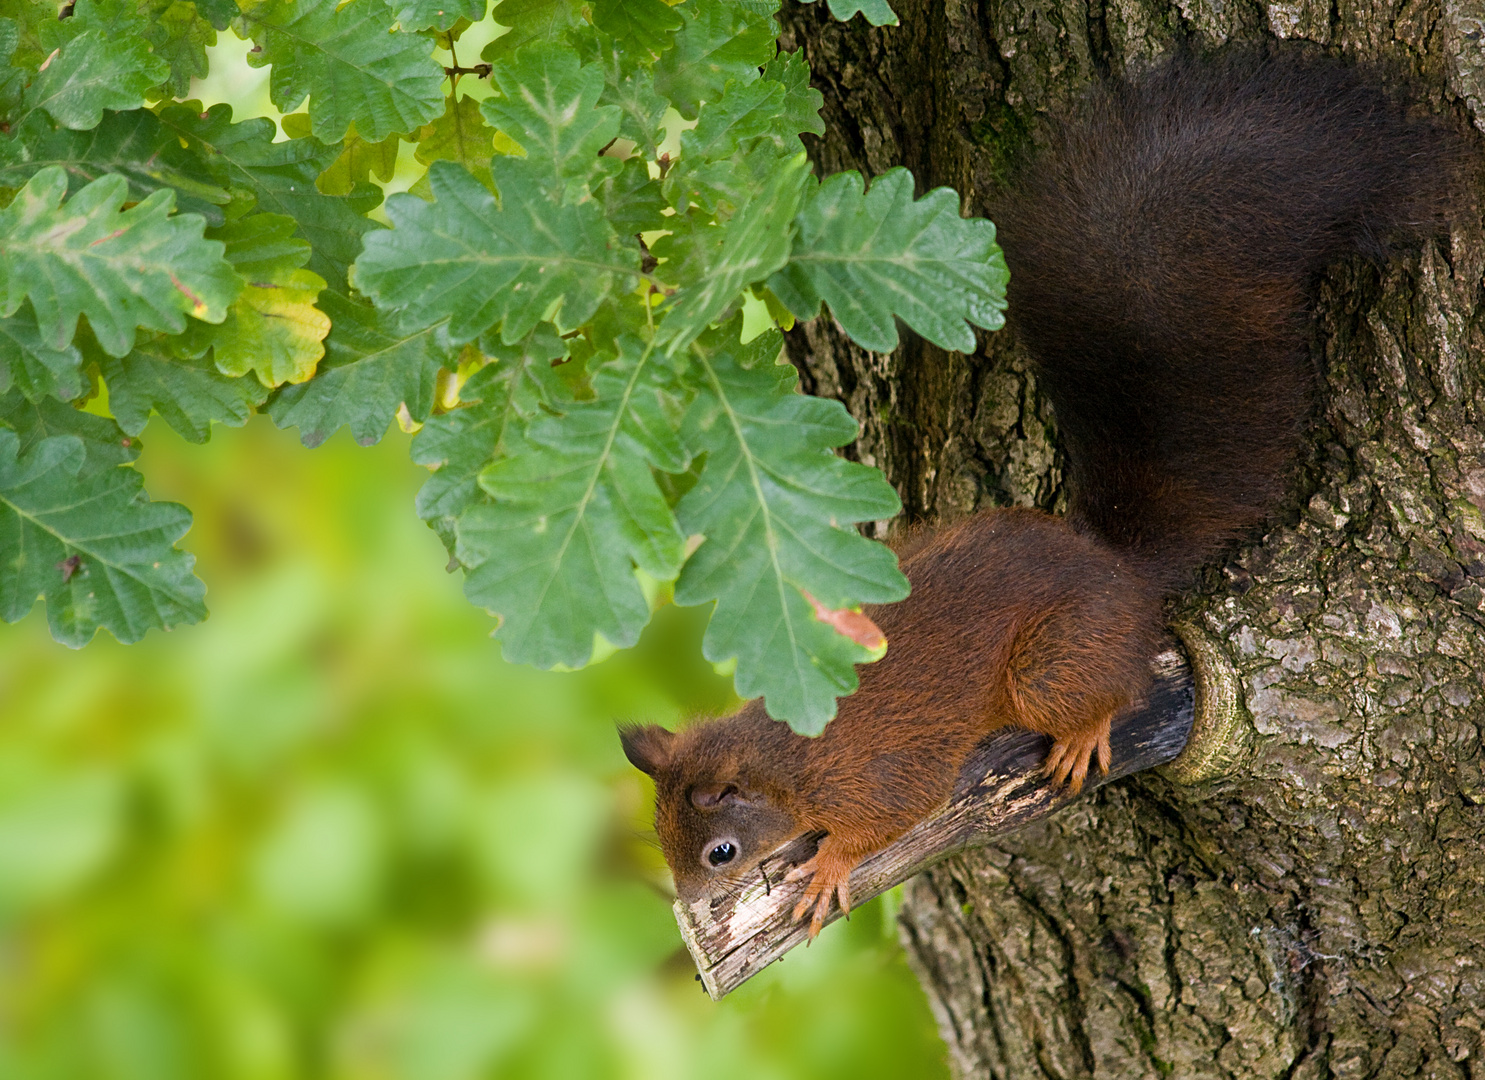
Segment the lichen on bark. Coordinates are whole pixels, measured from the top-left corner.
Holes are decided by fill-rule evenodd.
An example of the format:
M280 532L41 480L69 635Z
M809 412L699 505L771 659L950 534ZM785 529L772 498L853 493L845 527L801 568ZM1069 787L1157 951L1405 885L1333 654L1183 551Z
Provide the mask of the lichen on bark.
M1238 673L1258 738L1238 772L1191 788L1148 774L1122 783L982 853L953 860L912 882L901 915L902 937L938 1016L956 1072L965 1077L1429 1077L1485 1080L1485 384L1485 236L1473 217L1421 252L1378 267L1358 261L1332 267L1321 287L1313 345L1321 387L1303 475L1273 530L1230 557L1172 611L1218 639ZM833 24L817 5L785 7L786 40L805 48L826 103L827 136L810 148L821 170L912 168L922 190L949 183L973 213L1036 138L1042 122L1096 78L1125 72L1192 36L1201 44L1297 36L1415 82L1428 106L1485 129L1485 5L1427 0L1299 0L1266 4L1225 0L905 0L899 29ZM788 348L811 391L841 398L864 425L853 454L885 468L912 518L930 520L998 504L1056 506L1061 488L1054 422L1009 334L984 335L975 357L948 355L908 335L891 357L856 350L825 318L791 332Z

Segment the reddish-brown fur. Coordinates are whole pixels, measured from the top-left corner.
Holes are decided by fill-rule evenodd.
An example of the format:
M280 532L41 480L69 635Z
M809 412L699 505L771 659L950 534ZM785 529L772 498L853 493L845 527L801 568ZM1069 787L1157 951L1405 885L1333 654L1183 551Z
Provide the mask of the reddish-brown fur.
M892 643L886 658L862 669L859 691L841 702L838 715L818 738L803 737L768 718L757 700L734 716L697 725L674 735L651 726L624 732L626 753L657 782L657 828L682 897L695 900L717 878L703 859L715 839L727 836L758 858L794 835L817 830L828 832L815 865L819 885L836 889L860 859L893 840L947 798L963 761L986 733L1013 724L1050 735L1075 757L1067 772L1078 787L1113 714L1143 691L1159 632L1160 588L1135 572L1126 556L1050 514L1013 508L984 513L937 532L903 562L913 588L907 600L868 611ZM720 797L698 805L693 792L708 788ZM777 813L761 831L765 807Z
M1048 771L1077 790L1091 766L1108 767L1108 720L1145 691L1164 598L1226 544L1262 523L1284 491L1309 398L1310 364L1305 340L1308 295L1324 263L1344 253L1383 254L1388 241L1437 231L1458 184L1459 145L1435 122L1416 117L1340 63L1286 51L1173 58L1136 82L1114 85L1090 97L1077 119L1058 128L1017 189L993 208L1011 270L1010 314L1051 398L1070 460L1070 514L1065 520L1031 510L992 510L908 542L903 567L914 588L907 601L869 611L891 642L886 658L861 670L860 688L818 738L805 738L768 719L760 703L676 734L651 726L622 732L626 755L657 782L657 829L681 895L690 900L745 881L776 846L803 831L826 831L797 917L811 911L816 933L834 896L847 909L849 871L945 801L972 747L994 729L1013 724L1053 737Z

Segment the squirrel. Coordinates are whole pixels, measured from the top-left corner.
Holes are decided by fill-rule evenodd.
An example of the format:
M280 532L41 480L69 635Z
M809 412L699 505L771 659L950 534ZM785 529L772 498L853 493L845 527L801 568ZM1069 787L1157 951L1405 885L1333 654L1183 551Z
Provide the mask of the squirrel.
M1462 140L1439 119L1421 115L1339 60L1277 47L1199 57L1184 49L1141 75L1099 87L1049 135L1011 190L989 206L1009 266L1008 319L1050 401L1068 461L1066 516L1018 508L988 510L917 538L901 564L913 588L907 600L867 610L892 644L819 737L801 737L767 716L761 702L674 733L654 725L620 729L624 754L656 783L656 830L682 900L693 901L740 888L779 845L808 831L826 833L815 855L791 874L811 878L794 914L817 935L834 899L848 913L850 872L948 799L967 756L988 733L1010 724L1051 736L1046 773L1076 793L1092 768L1110 768L1110 720L1147 692L1150 659L1164 637L1163 603L1226 547L1264 524L1289 489L1312 402L1309 311L1320 272L1339 256L1385 257L1393 244L1441 234L1461 190Z

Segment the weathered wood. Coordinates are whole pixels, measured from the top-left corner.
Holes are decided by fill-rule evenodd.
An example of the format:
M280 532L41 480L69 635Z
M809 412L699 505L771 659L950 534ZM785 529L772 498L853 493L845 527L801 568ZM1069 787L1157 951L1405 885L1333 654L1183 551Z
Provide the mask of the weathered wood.
M984 740L962 770L958 786L947 804L890 846L864 861L851 876L852 903L860 905L938 862L1050 814L1077 797L1050 783L1040 772L1051 740L1020 729L1003 729ZM758 882L735 896L688 905L677 899L674 909L681 933L697 965L701 981L713 999L720 998L807 939L808 920L794 922L791 914L807 882L784 880L788 870L812 857L823 832L795 838L764 861ZM1156 680L1146 701L1116 719L1112 732L1113 764L1109 775L1091 778L1084 791L1174 759L1185 745L1192 728L1195 696L1191 672L1181 654L1171 649L1152 660ZM841 917L837 907L827 918L827 924Z

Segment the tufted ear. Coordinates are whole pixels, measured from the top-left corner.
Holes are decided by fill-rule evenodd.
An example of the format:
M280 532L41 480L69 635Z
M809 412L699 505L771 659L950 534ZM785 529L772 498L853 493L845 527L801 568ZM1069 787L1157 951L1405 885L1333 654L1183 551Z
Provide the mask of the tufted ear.
M698 785L690 790L689 799L697 809L710 809L729 802L742 802L739 791L735 784L722 782L715 782L708 784Z
M676 734L656 725L620 726L619 733L622 747L628 761L641 771L653 777L669 763Z

